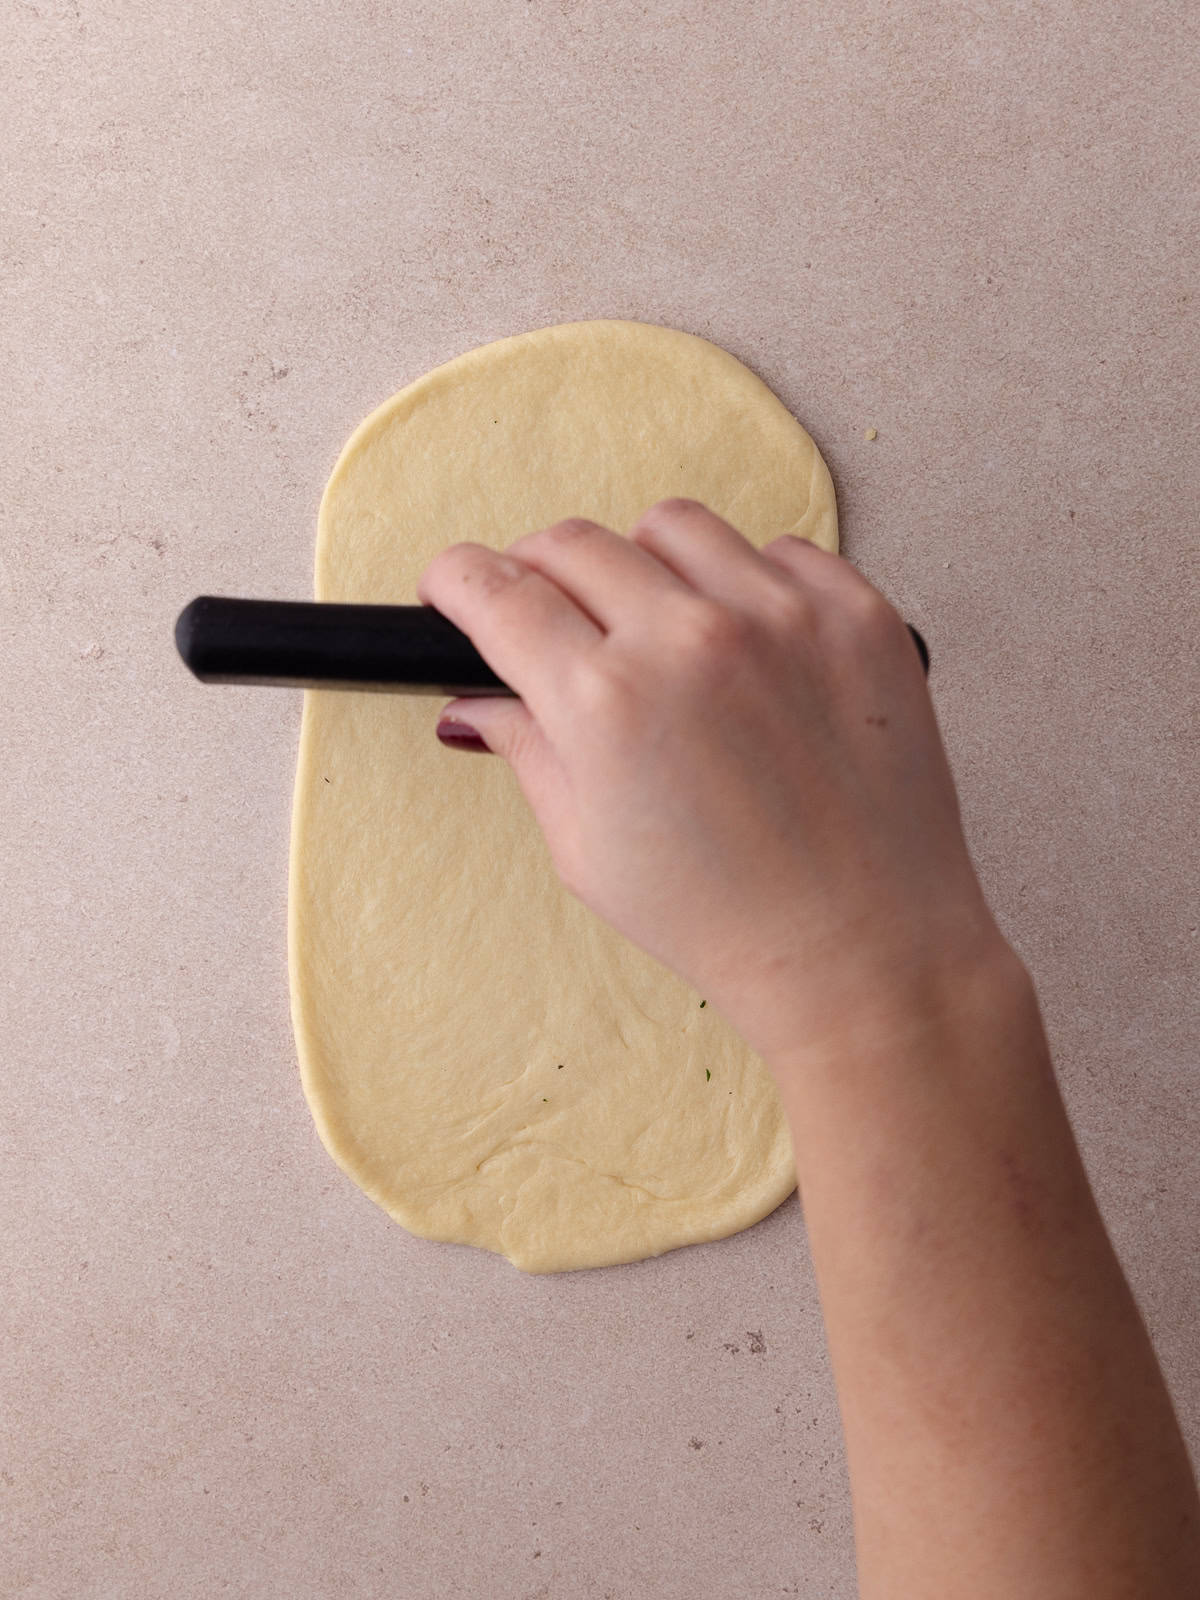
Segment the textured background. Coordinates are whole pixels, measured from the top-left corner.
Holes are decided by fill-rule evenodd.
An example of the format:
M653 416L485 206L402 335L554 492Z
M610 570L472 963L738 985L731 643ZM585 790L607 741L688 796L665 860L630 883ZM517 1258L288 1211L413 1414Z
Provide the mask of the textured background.
M533 1281L485 1254L411 1240L339 1175L319 1146L298 1090L285 996L285 859L298 697L197 687L173 658L170 622L196 591L307 595L317 497L342 441L369 408L430 367L488 339L553 322L606 315L659 321L709 336L752 365L817 436L838 482L847 550L931 640L936 693L981 869L1007 929L1038 977L1068 1101L1111 1229L1152 1328L1193 1448L1200 1442L1200 1107L1195 1070L1195 531L1200 455L1194 388L1198 13L1187 2L858 0L857 4L521 0L151 5L142 0L11 0L4 10L0 621L3 1072L0 1076L0 1592L6 1597L586 1600L851 1599L851 1529L836 1412L798 1203L734 1240L624 1269Z

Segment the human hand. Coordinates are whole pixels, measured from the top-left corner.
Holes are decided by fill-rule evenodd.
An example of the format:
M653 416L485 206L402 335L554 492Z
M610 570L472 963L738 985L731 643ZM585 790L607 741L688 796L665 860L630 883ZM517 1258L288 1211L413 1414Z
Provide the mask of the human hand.
M953 786L917 651L898 613L847 562L789 535L758 551L730 526L696 502L672 500L651 507L626 537L583 520L569 520L519 539L504 553L464 543L440 553L421 578L419 595L460 627L520 699L460 698L445 709L438 734L467 727L509 763L543 830L556 869L567 888L622 933L691 982L768 1061L878 1011L931 994L964 961L999 941L966 850Z

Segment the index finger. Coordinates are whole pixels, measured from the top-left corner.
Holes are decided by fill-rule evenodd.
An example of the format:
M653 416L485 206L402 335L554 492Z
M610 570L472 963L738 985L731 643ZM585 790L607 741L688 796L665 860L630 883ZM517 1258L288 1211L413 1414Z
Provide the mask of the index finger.
M467 634L490 668L528 705L536 719L553 702L556 686L564 682L579 657L598 647L604 636L601 626L552 581L519 559L473 542L463 542L438 554L416 585L419 598L436 609Z

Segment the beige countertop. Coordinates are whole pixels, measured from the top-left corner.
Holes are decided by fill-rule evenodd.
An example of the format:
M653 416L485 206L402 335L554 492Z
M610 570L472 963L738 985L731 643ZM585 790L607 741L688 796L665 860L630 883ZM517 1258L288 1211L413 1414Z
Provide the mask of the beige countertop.
M172 618L197 591L307 596L318 496L343 439L368 409L435 364L499 335L599 315L661 322L711 337L754 367L815 434L838 482L846 550L930 639L936 693L979 865L1004 925L1038 978L1068 1103L1110 1228L1149 1321L1193 1449L1200 1443L1200 1101L1196 1070L1196 510L1200 494L1196 369L1197 17L1185 0L973 4L519 0L157 7L90 0L16 0L5 22L0 618L3 712L0 1147L0 1594L25 1599L686 1600L853 1596L851 1527L836 1410L798 1202L733 1240L610 1271L531 1280L497 1257L411 1239L353 1187L320 1148L299 1090L286 1003L285 864L299 697L198 687L173 657Z

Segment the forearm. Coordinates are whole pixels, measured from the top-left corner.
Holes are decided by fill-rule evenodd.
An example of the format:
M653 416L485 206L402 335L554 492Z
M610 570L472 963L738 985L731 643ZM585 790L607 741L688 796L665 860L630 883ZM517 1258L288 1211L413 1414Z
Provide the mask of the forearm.
M966 985L956 1006L900 1013L890 1031L862 1027L844 1053L827 1040L819 1050L773 1062L793 1131L800 1184L845 1427L864 1600L1006 1600L1025 1594L1044 1600L1146 1600L1200 1593L1200 1525L1194 1481L1153 1351L1094 1204L1053 1076L1032 985L1005 946Z

